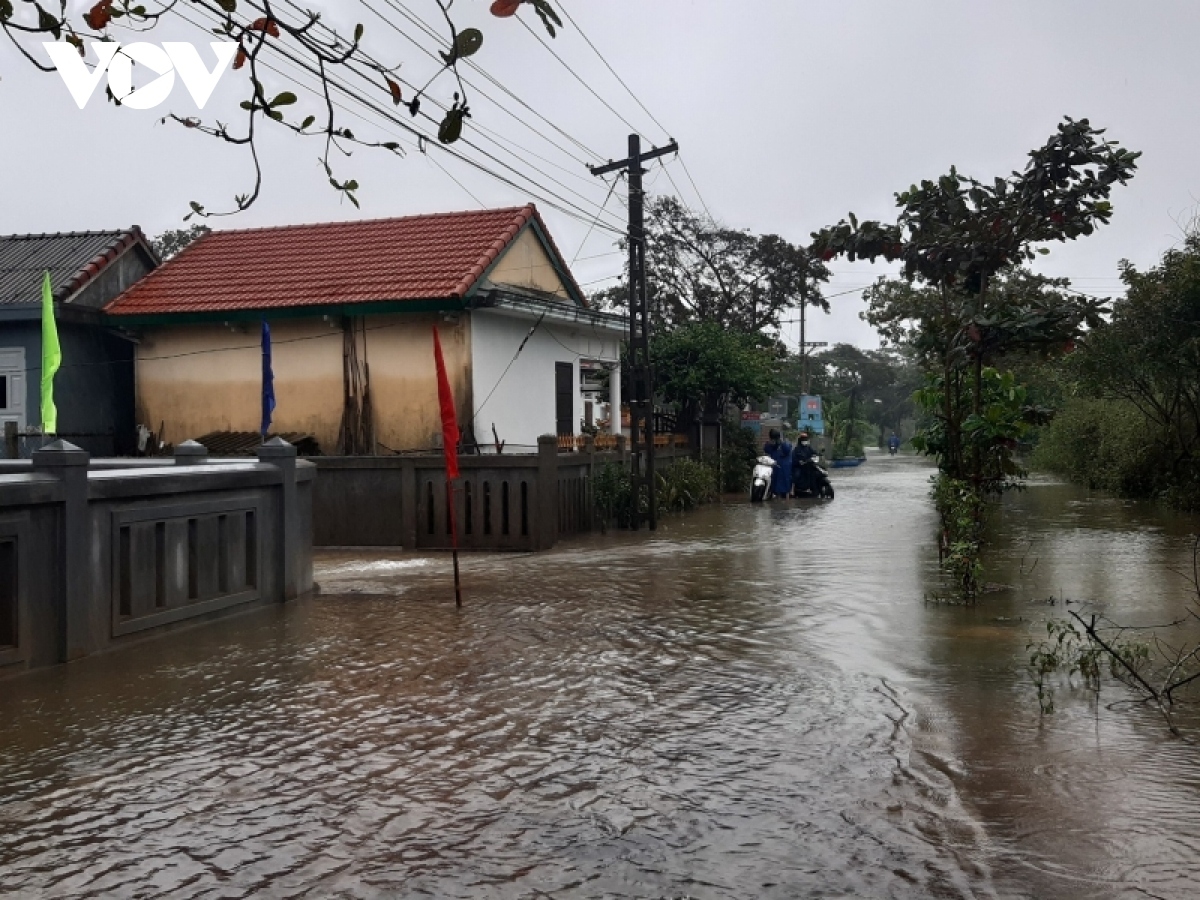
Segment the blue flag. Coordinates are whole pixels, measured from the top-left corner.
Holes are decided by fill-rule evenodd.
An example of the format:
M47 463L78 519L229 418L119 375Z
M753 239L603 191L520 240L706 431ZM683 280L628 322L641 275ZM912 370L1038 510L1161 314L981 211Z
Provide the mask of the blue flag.
M271 339L270 327L267 321L263 319L261 340L262 346L262 418L260 431L264 441L269 431L272 419L272 414L276 405L273 382Z

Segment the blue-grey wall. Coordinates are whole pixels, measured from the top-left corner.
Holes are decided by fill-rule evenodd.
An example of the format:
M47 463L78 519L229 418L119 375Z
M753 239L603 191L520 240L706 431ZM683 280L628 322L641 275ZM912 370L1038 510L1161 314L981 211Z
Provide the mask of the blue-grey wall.
M55 399L58 412L58 431L72 442L95 456L131 455L136 447L136 425L134 413L134 344L99 325L60 322L58 328L63 361L55 379ZM4 322L0 332L0 348L24 348L26 364L26 419L28 426L40 424L41 328L39 321Z

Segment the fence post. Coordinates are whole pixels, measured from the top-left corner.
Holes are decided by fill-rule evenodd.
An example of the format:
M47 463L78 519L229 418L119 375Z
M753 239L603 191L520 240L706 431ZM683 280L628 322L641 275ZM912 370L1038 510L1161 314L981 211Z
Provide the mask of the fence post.
M586 457L587 467L587 474L589 482L594 475L595 459L595 437L589 434L584 436L583 449Z
M198 465L206 463L208 459L208 451L205 446L193 440L188 440L176 445L174 452L174 459L175 465Z
M280 541L282 556L282 565L279 569L282 573L282 601L293 600L303 592L299 583L301 554L300 548L296 546L300 536L300 528L296 481L297 449L282 438L276 437L268 441L257 449L256 455L260 462L272 465L280 470L281 479Z
M418 523L419 512L417 471L415 461L409 457L401 461L400 482L401 546L406 549L415 549L417 545Z
M4 422L4 438L7 458L14 460L19 458L19 441L18 437L17 422Z
M91 559L91 525L88 506L88 477L89 453L62 439L32 453L33 470L58 477L63 489L60 554L57 560L58 594L55 602L59 625L57 654L60 661L65 662L84 656L100 647L96 637L104 622L93 622L93 579L89 570Z
M627 437L623 434L619 434L616 438L617 443L616 448L618 459L623 467L628 467L629 460L628 455Z
M546 550L551 548L557 543L558 535L558 435L543 435L538 438L538 484L537 501L538 505L535 544L535 550Z

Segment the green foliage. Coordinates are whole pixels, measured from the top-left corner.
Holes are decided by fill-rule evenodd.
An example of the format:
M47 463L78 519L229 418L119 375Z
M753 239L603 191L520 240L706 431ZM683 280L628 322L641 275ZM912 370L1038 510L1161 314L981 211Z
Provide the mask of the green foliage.
M738 493L746 490L755 459L760 455L760 441L753 431L741 426L740 422L728 420L722 424L723 443L720 451L706 451L704 460L709 466L717 471L719 488L724 493Z
M592 486L595 509L603 527L614 520L620 528L628 528L632 523L630 507L633 487L631 474L628 466L619 462L607 462L594 474ZM648 510L645 506L645 493L642 493L643 516Z
M1192 231L1181 246L1165 253L1159 264L1143 272L1123 263L1122 274L1127 286L1126 296L1113 305L1111 318L1091 330L1076 350L1054 369L1062 410L1042 434L1033 458L1034 465L1063 475L1074 481L1129 497L1160 498L1180 508L1200 509L1200 232Z
M829 440L834 458L861 458L864 454L864 442L874 430L873 424L861 416L863 405L853 402L851 398L831 402L825 401L823 416L825 421L826 435Z
M1135 405L1121 401L1074 397L1066 400L1052 422L1042 430L1031 460L1033 468L1054 473L1093 489L1105 490L1121 496L1150 497L1168 488L1169 480L1162 475L1171 471L1170 460L1156 457L1155 444L1147 439L1147 422Z
M674 461L656 471L657 502L659 513L689 511L702 504L716 500L719 495L719 471L707 462L683 458ZM628 528L632 523L630 508L633 482L629 467L618 462L609 462L599 469L593 479L593 500L597 516L604 526L615 521L620 528ZM649 513L645 492L641 492L641 516Z
M959 447L952 446L946 419L937 414L946 406L946 389L944 379L937 375L928 375L925 384L914 396L919 408L925 413L925 425L913 439L913 446L918 452L935 457L942 472L954 479L957 474L951 464L954 452L978 462L970 483L982 494L999 493L1016 486L1027 475L1017 461L1015 451L1034 429L1050 420L1051 410L1027 403L1027 388L1017 383L1014 374L989 368L980 372L981 396L979 412L966 415L959 428Z
M1046 638L1025 645L1030 655L1027 667L1034 685L1042 714L1051 714L1055 711L1053 686L1051 676L1058 675L1071 687L1075 676L1079 676L1085 688L1096 692L1100 690L1103 668L1102 664L1107 658L1109 676L1128 684L1139 673L1146 671L1151 661L1150 645L1144 641L1117 635L1106 640L1104 647L1074 622L1052 619L1046 622Z
M646 204L647 291L656 333L691 323L706 322L747 334L778 326L783 311L804 304L829 309L819 287L831 277L827 267L802 247L790 243L778 235L754 235L747 231L727 228L669 196L653 198ZM624 282L595 296L599 306L627 309L629 288Z
M193 224L187 229L173 229L165 231L150 241L152 247L161 260L165 261L173 257L196 240L201 237L211 232L211 228L202 224Z
M893 348L865 350L846 344L836 344L825 351L807 355L809 393L822 396L825 406L825 419L829 418L835 404L847 402L853 391L859 399L857 417L870 424L871 428L864 428L860 437L866 440L871 429L900 431L901 421L913 418L914 410L911 395L921 383L921 376L909 353ZM780 382L784 393L798 395L802 393L803 362L797 353L786 359L781 367Z
M1005 411L984 409L984 369L1011 355L1065 350L1087 328L1101 324L1104 304L1058 290L1062 285L1018 269L1045 249L1035 244L1076 239L1110 220L1112 208L1108 200L1112 187L1133 177L1138 155L1108 141L1086 121L1067 118L1044 146L1031 152L1024 171L990 183L963 176L954 168L936 181L926 181L896 195L897 223L861 222L854 217L813 234L812 252L824 261L839 255L903 262L905 283L881 282L871 293L866 317L890 341L907 343L927 374L941 379L940 391L927 388L921 401L929 428L939 431L926 437L925 445L936 448L940 469L955 479L968 478L978 492L997 477L988 469L1004 468L1004 454L987 456L1015 422Z
M1025 171L990 183L961 175L954 167L935 181L926 180L895 195L900 214L894 226L868 220L860 224L853 214L835 226L813 234L812 252L826 261L844 253L850 261L861 258L903 262L905 278L975 294L983 293L988 276L1035 258L1034 244L1070 240L1088 234L1111 219L1112 207L1108 199L1113 185L1132 178L1140 155L1103 139L1103 129L1094 129L1087 120L1065 119L1044 146L1030 152Z
M710 502L718 498L718 471L706 462L683 458L674 461L657 473L657 501L660 512L683 512L688 511L703 503Z
M748 402L765 400L776 385L777 355L760 336L729 330L714 322L697 322L683 325L673 330L653 336L650 350L657 391L665 400L683 405L702 405L712 409L721 409L728 404L741 406Z
M963 601L973 602L978 594L982 578L982 538L985 510L984 500L970 483L952 478L943 473L935 476L931 494L940 519L939 558L954 587L956 595Z

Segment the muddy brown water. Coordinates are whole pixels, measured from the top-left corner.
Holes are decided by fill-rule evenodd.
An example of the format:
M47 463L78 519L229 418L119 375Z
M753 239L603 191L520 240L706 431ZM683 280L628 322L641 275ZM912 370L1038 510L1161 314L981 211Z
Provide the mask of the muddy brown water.
M1193 520L1045 481L1012 498L995 524L993 580L1006 585L972 609L925 603L937 586L926 468L912 459L873 458L859 470L834 472L838 495L831 505L726 503L666 521L656 535L618 533L581 538L540 556L471 556L464 561L467 608L453 608L448 558L395 553L326 553L317 560L322 596L182 633L124 651L0 682L0 897L642 898L861 897L1191 898L1200 894L1200 752L1170 737L1151 711L1119 704L1123 694L1058 691L1058 712L1042 720L1023 664L1027 641L1064 608L1048 596L1093 599L1111 614L1145 622L1173 614L1187 602Z

